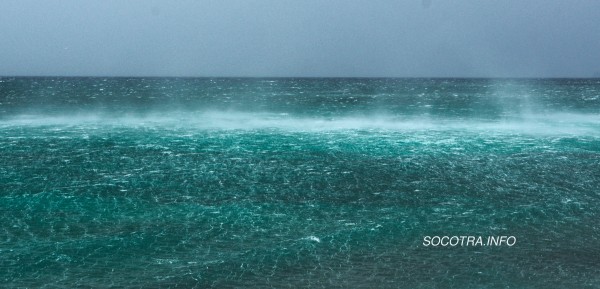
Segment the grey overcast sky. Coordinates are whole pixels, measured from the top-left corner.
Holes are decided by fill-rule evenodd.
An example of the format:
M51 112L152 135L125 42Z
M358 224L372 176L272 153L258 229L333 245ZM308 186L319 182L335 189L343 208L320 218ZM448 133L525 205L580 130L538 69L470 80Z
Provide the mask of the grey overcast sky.
M594 0L216 0L36 0L0 0L0 75L121 76L276 76L421 77L600 77L600 1Z

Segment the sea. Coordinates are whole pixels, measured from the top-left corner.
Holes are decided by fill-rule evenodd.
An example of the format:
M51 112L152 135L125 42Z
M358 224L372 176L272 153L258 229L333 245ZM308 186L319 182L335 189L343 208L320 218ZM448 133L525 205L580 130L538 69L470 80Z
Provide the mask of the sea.
M7 288L600 288L600 79L330 78L198 78L0 77L0 287Z

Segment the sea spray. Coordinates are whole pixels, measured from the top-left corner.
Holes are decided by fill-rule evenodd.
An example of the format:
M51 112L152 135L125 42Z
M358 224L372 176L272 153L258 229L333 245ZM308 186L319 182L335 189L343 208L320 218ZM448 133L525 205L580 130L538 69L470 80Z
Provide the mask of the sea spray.
M116 287L376 287L380 288L415 287L430 284L465 287L485 286L582 287L600 283L597 261L600 254L597 221L600 214L600 128L596 80L342 79L285 79L3 78L0 87L0 274L4 287L65 287L110 284ZM483 239L478 246L423 246L424 237L474 236ZM527 114L511 104L524 93L529 95ZM515 237L510 247L499 240Z

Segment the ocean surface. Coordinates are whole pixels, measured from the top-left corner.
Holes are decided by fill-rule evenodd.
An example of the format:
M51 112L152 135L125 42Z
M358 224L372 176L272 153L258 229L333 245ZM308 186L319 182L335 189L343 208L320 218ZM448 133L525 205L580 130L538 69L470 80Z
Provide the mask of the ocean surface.
M107 78L4 78L0 78L0 287L13 288L600 288L600 79L409 79ZM517 241L511 245L424 246L425 236L483 236L512 236Z

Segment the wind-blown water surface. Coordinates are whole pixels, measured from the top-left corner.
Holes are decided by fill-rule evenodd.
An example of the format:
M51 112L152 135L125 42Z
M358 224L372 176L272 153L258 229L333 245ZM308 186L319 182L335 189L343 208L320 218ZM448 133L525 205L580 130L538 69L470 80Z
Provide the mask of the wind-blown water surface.
M0 78L0 279L5 287L83 287L264 288L335 287L348 288L483 287L598 288L600 281L600 80L370 79L187 79L165 78ZM514 236L518 241L512 246L423 246L424 236Z

